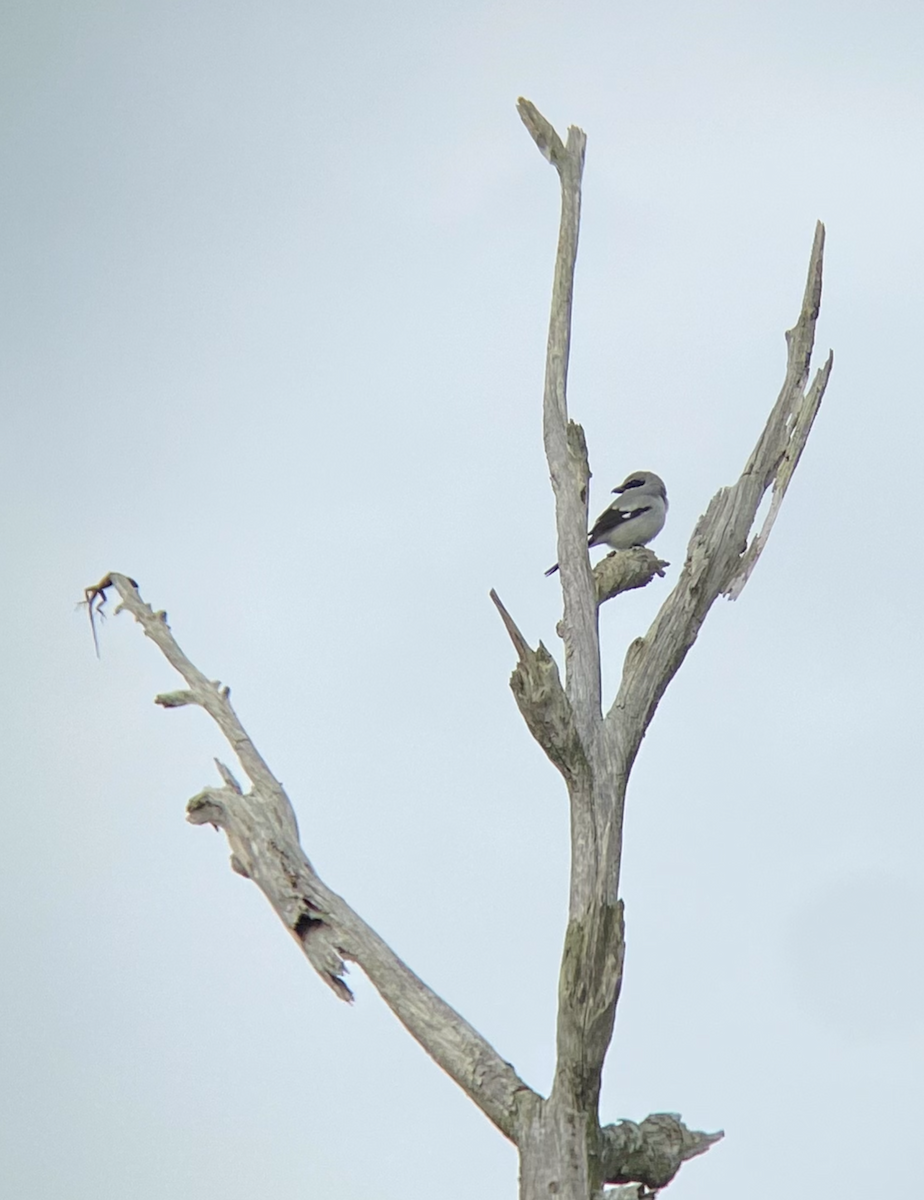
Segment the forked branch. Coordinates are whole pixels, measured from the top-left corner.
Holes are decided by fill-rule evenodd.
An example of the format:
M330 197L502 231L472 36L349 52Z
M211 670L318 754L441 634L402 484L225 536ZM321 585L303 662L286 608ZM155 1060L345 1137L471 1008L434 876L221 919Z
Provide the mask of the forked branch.
M520 115L541 152L556 168L561 182L562 210L551 307L543 407L544 442L554 492L562 591L566 692L582 757L580 770L564 771L571 807L571 886L569 918L559 982L558 1053L554 1088L540 1119L554 1125L563 1146L577 1124L590 1132L596 1127L601 1068L609 1045L622 975L623 939L622 905L618 898L626 785L638 750L661 696L689 650L709 609L720 594L738 595L763 549L817 413L832 366L831 356L805 392L821 295L824 230L818 224L799 321L787 335L788 359L784 386L738 483L719 492L695 528L682 574L645 638L639 638L629 647L619 693L604 722L601 717L597 604L630 586L644 586L662 566L650 551L633 550L608 557L591 573L587 551L587 454L582 430L568 418L566 385L585 135L571 128L566 144L530 102L519 101ZM567 1196L582 1197L593 1180L594 1163L603 1163L602 1183L626 1184L637 1180L654 1189L669 1181L683 1160L707 1149L720 1135L691 1134L673 1116L657 1115L641 1126L606 1127L595 1151L578 1135L568 1149L575 1166ZM539 719L555 694L552 671L515 631L519 662L511 682L521 711L538 742L561 770L547 720ZM540 1138L534 1158L531 1151L524 1197L562 1191L543 1161ZM770 486L774 493L764 528L748 542L761 500ZM634 1156L633 1137L645 1162Z
M737 483L716 493L693 532L681 576L644 638L637 639L628 649L619 693L607 717L608 735L617 738L629 767L664 692L691 647L712 604L723 593L734 599L740 594L762 552L818 412L833 365L832 351L806 390L822 291L824 226L817 223L801 310L795 326L787 334L787 368L781 392ZM770 487L773 491L770 507L762 529L748 541L760 503Z

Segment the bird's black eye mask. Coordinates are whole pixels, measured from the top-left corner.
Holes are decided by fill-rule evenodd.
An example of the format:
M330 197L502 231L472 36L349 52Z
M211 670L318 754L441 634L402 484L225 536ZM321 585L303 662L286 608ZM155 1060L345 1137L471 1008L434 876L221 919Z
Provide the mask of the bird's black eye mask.
M613 493L622 493L633 488L642 486L646 482L642 479L634 479L621 486L613 489Z

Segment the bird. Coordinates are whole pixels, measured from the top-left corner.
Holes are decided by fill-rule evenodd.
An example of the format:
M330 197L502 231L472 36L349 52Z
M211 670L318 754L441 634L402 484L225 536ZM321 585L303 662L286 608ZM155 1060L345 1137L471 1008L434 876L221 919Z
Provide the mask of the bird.
M618 497L598 517L588 535L588 547L606 545L615 550L645 545L655 538L664 525L669 505L664 482L656 473L648 471L635 471L626 477L625 482L612 490ZM557 562L544 573L549 576L560 568Z

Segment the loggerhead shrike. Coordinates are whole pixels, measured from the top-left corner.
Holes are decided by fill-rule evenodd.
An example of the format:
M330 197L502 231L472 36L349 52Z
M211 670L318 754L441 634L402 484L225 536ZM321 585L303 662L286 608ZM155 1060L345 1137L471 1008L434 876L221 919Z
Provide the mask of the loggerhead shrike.
M664 525L669 506L664 483L654 472L638 471L629 475L624 482L612 491L619 496L598 518L588 536L588 546L606 545L615 550L646 545L660 532ZM549 576L559 569L557 563L544 573Z

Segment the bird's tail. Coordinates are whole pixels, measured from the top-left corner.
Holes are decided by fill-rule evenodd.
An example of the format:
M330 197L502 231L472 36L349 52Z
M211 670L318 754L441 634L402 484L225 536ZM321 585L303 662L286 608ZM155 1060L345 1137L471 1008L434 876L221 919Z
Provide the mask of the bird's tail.
M555 572L559 570L559 564L557 563L544 572L545 576L548 577L555 573Z

